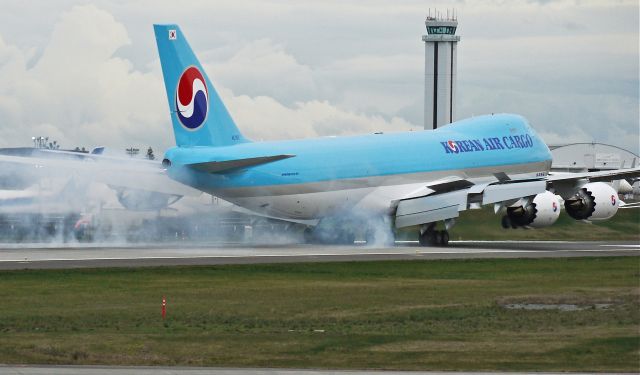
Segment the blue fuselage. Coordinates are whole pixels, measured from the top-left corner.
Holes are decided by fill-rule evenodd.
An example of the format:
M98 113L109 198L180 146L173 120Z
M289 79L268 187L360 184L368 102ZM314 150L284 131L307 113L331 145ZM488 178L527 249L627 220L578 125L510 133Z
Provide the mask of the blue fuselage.
M165 156L172 164L168 174L176 180L219 196L245 203L245 198L290 195L301 196L308 194L385 186L428 182L444 176L456 176L468 179L492 177L499 173L527 176L547 174L551 163L551 153L544 142L521 116L504 114L476 117L456 122L439 129L385 134L249 143L223 147L176 147L168 150ZM180 167L188 164L278 155L293 154L291 158L225 173L206 173ZM270 205L274 202L260 203L258 198L255 204Z

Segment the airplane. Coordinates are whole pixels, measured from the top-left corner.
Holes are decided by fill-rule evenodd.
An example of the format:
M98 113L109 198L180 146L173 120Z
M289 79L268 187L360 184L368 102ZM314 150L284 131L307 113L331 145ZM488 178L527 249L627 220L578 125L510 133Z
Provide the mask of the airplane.
M125 228L147 217L156 218L161 210L177 211L174 204L186 196L190 197L178 206L181 213L212 208L202 204L201 192L169 179L162 170L160 163L145 159L120 158L103 154L105 147L98 147L89 152L21 147L0 149L0 234L2 238L43 240L70 239L72 234L78 239L86 240L84 234L98 232L102 238L107 238L115 221L118 228ZM119 210L120 214L117 220L112 219L117 214ZM122 209L128 211L127 215L122 215Z
M39 150L15 153L10 149L0 150L0 183L5 184L11 183L10 189L25 189L45 177L71 176L84 185L96 182L105 184L115 191L119 203L127 209L136 211L155 210L166 208L185 196L198 197L202 192L168 178L159 163L151 160L126 158L103 155L104 147L99 147L88 153L78 153L73 151L53 150ZM12 197L12 191L5 194L0 186L0 213L3 208L3 196ZM20 183L12 183L16 180Z
M640 168L601 172L550 174L552 156L546 144L522 116L510 114L494 114L464 119L434 130L262 142L251 142L239 130L178 25L174 24L155 24L154 28L176 145L165 152L162 163L169 177L186 185L222 198L254 214L308 225L306 238L314 241L314 229L320 220L330 217L345 223L355 221L366 228L367 243L391 243L394 235L387 229L417 226L421 245L448 245L449 231L461 211L493 203L496 213L503 213L503 227L540 227L552 225L560 214L561 196L567 213L576 220L605 220L614 216L620 204L617 191L607 182L640 176ZM335 238L353 243L353 234L344 229L350 225L337 226ZM436 230L439 222L444 222L444 230Z

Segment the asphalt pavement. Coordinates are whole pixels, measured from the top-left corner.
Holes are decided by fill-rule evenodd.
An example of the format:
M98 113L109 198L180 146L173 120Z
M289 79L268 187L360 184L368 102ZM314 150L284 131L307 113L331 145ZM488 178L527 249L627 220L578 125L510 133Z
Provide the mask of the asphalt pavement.
M346 261L446 259L504 258L532 258L606 256L640 256L640 244L633 242L582 242L560 241L452 241L448 247L421 247L412 242L397 242L395 247L370 247L363 244L348 246L338 246L287 244L281 245L215 244L119 244L12 244L0 245L0 270L122 267L237 264Z

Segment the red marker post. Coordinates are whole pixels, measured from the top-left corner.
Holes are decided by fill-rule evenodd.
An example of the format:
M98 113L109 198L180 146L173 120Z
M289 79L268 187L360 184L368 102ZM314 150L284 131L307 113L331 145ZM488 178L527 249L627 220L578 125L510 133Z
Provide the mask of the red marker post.
M166 316L166 299L163 295L162 302L162 306L161 311L163 321L164 320Z

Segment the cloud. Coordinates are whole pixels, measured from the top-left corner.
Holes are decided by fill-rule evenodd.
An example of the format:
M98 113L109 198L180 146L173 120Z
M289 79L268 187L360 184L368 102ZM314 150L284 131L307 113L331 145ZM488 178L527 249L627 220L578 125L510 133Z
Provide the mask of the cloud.
M268 39L261 39L243 44L230 55L226 46L214 51L204 51L200 55L213 79L234 92L253 97L262 96L269 96L286 105L291 106L302 101L327 101L351 111L362 111L373 115L383 113L391 116L399 110L415 102L415 94L422 92L422 83L414 79L422 74L422 60L421 56L405 55L358 55L344 59L336 59L329 63L312 66L299 62L294 55L281 44L277 44Z
M101 0L99 7L70 1L33 5L19 1L6 1L0 20L0 145L28 144L37 131L53 135L66 146L104 144L117 148L133 145L163 149L173 144L165 94L150 24L159 21L179 21L242 130L257 139L297 138L316 135L365 133L421 127L423 110L424 48L420 39L426 10L422 1L408 1L401 4L376 1L366 3L337 1L302 3L232 1L179 3L158 1L124 2ZM572 0L533 2L526 0L440 3L428 5L442 9L456 5L459 23L458 117L508 111L524 114L540 132L552 138L587 141L603 139L638 152L638 3L630 0L577 2Z
M309 66L301 64L290 54L285 51L284 46L274 43L267 39L259 39L243 45L233 56L220 62L210 64L208 70L223 86L232 87L237 91L250 96L263 96L267 95L281 102L290 103L302 100L309 100L317 98L318 94L312 70Z
M66 146L108 144L114 141L120 143L127 138L136 143L144 141L150 133L158 130L161 123L159 107L153 104L162 101L162 87L154 74L133 71L129 62L113 56L115 51L130 42L125 28L109 13L91 5L74 7L62 15L54 27L50 40L38 61L30 68L27 63L27 55L15 47L4 44L0 45L0 54L7 56L0 68L0 97L11 99L8 105L0 106L0 117L6 125L0 128L2 142L7 146L25 143L32 136L44 135L57 137L59 142Z
M136 69L130 60L116 56L118 51L131 43L126 28L108 12L91 5L75 6L63 14L55 25L49 42L36 62L30 68L29 53L0 41L0 118L5 125L0 128L0 138L4 146L26 145L32 136L45 135L67 147L104 145L120 149L130 145L170 147L173 143L164 87L159 69L159 62L155 60L155 68L146 72ZM215 76L221 77L223 82L239 89L243 94L235 95L221 83L218 88L241 127L248 135L256 139L295 138L409 129L411 124L398 118L386 119L382 116L341 109L326 100L317 100L313 73L309 67L299 63L279 45L267 40L257 40L243 46L224 62L207 62Z
M304 138L322 136L334 136L370 133L377 131L389 132L410 130L412 125L402 118L394 117L388 120L380 116L373 116L351 111L345 111L325 101L316 101L298 102L292 107L285 106L274 99L266 96L250 97L246 95L235 96L226 89L220 94L225 99L230 112L234 114L235 120L248 137L254 140L270 140Z

